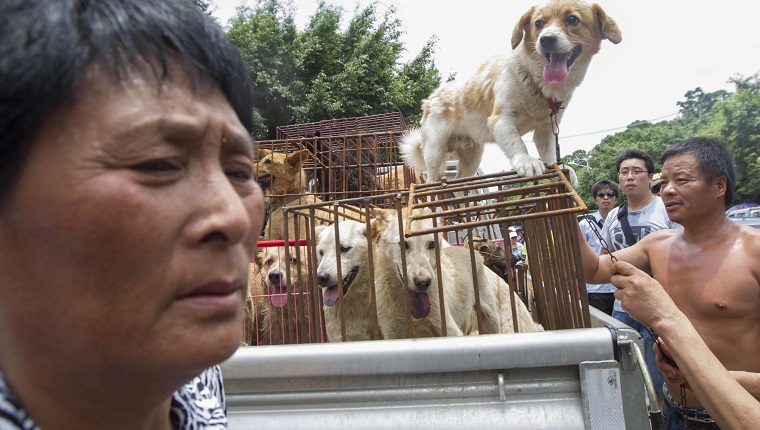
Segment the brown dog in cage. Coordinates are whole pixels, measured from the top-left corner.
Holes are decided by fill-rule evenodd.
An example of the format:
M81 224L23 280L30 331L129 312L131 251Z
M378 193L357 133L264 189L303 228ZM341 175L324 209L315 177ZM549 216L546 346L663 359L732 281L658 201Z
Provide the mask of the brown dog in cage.
M324 228L319 234L317 245L317 265L316 280L322 292L326 332L329 342L342 341L341 328L341 313L344 322L346 341L378 339L382 338L374 325L375 310L371 301L371 280L367 259L368 243L366 233L366 224L348 220ZM336 226L339 234L340 244L336 243ZM340 279L342 290L341 296L338 283ZM340 262L340 271L337 263Z
M388 172L387 172L378 176L378 188L385 190L404 190L408 189L411 183L424 184L426 181L423 173L408 169L411 173L411 175L405 175L405 169L403 165L392 167Z
M313 155L316 161L313 178L315 182L314 192L332 200L361 197L369 195L378 188L377 179L377 158L375 152L375 140L370 136L346 136L339 138L316 138L304 141L304 145Z
M305 257L307 253L304 247L299 254L294 247L290 247L290 258L286 258L285 247L271 247L257 249L256 263L251 263L249 269L249 283L250 293L246 305L246 344L251 345L267 345L301 343L307 343L313 341L310 337L310 325L319 318L309 318L308 312L312 308L308 299L308 265ZM287 275L286 264L290 266L290 280ZM297 254L303 258L298 259Z
M373 209L371 236L375 248L374 255L375 280L377 287L378 320L383 339L406 338L410 336L407 322L411 313L414 337L433 337L442 335L441 322L443 317L447 336L462 336L468 327L472 329L472 316L475 304L475 292L469 250L450 246L443 240L439 239L444 305L444 315L441 314L436 265L435 241L433 233L405 238L399 235L398 215L395 210ZM482 334L501 332L496 291L492 288L478 288L483 318ZM487 279L481 255L475 255L477 276L481 280ZM432 228L432 219L412 221L412 230ZM404 274L401 252L405 252L406 273ZM424 210L414 209L418 213Z
M285 239L284 225L285 217L282 211L282 207L319 203L323 201L315 195L306 191L306 175L303 169L303 164L311 155L309 150L294 151L288 154L271 151L267 149L258 149L258 161L254 173L268 200L267 213L267 219L263 236L270 240L280 240ZM288 233L289 239L297 238L305 238L307 225L303 217L299 217L299 231L296 236L294 217L288 215ZM317 209L316 225L329 224L324 220L332 218L332 214Z

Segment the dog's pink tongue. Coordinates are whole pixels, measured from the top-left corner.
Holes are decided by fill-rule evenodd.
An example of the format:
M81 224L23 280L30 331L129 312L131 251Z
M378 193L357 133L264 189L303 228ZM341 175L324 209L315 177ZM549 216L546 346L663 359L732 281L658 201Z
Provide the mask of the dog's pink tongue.
M421 293L409 290L410 302L410 308L412 316L417 319L424 318L429 314L430 310L430 299L427 293Z
M287 295L287 291L283 289L275 287L275 292L270 295L270 303L274 306L280 308L284 306L287 302L288 297Z
M565 54L552 54L550 58L550 62L545 65L544 72L544 80L546 84L556 86L561 85L564 81L568 72L567 63L570 53Z
M337 286L327 288L323 290L323 303L328 306L333 306L337 302L338 298L339 291Z

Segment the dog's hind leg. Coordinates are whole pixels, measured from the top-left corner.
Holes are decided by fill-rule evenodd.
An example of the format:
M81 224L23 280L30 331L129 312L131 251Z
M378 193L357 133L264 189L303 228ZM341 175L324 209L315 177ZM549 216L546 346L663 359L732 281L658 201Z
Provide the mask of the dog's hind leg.
M442 132L428 128L423 131L424 144L422 152L427 170L427 183L432 183L440 181L445 172L445 165L447 158L447 141L449 137L447 132Z
M485 146L485 144L479 144L472 141L459 141L456 143L457 149L458 165L456 178L465 178L474 176L478 170Z

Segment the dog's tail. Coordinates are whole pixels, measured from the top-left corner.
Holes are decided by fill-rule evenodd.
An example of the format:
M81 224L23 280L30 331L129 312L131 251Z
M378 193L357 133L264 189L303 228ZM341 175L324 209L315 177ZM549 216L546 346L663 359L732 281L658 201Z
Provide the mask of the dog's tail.
M405 164L412 169L422 172L428 171L427 170L422 150L423 140L423 136L421 130L418 128L410 128L403 135L400 142L400 152Z

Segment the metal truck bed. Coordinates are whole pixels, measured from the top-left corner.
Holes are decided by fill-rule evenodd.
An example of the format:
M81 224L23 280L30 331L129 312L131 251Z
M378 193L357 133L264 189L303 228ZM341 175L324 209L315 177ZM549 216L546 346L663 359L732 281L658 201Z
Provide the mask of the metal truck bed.
M242 347L222 366L231 429L458 429L649 429L644 383L632 346L643 347L638 333L623 326L513 334L302 345Z

